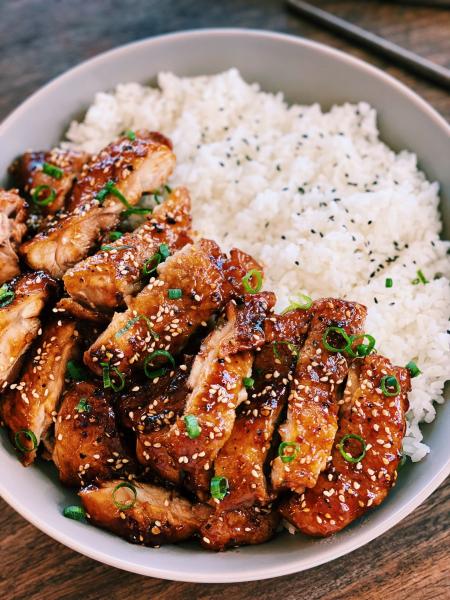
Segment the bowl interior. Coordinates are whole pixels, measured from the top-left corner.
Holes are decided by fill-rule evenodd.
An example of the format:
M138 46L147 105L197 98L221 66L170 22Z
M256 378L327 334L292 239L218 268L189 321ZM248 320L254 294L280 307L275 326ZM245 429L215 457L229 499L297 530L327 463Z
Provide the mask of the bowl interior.
M26 148L46 148L59 141L71 119L81 114L91 102L95 93L126 81L152 82L159 71L171 70L180 75L213 74L232 67L238 67L246 80L259 82L265 91L283 91L288 100L303 103L319 102L326 109L337 103L367 101L378 110L381 137L395 150L405 148L415 152L428 178L440 181L444 236L450 230L450 171L448 167L450 128L427 104L399 83L364 63L321 45L284 35L242 30L204 30L168 35L128 45L100 56L74 69L52 82L18 108L0 127L0 173L4 174L12 159ZM224 582L261 579L303 570L340 556L369 541L398 522L434 490L450 471L450 453L447 428L450 418L450 403L439 407L436 421L424 428L425 441L433 450L421 463L405 467L388 501L333 539L318 541L284 533L268 544L216 554L206 553L193 544L152 549L133 546L110 534L64 518L61 514L62 507L77 500L75 494L59 485L53 467L43 463L24 470L17 460L3 430L0 439L0 451L3 473L0 489L4 498L25 517L48 534L76 550L109 564L132 571L157 577L187 581Z

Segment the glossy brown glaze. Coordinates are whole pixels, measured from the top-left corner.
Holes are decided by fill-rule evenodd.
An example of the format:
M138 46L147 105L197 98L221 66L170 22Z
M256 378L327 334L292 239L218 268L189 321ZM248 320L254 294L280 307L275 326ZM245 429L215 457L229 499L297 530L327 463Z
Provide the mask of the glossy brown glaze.
M20 196L17 189L7 190L0 189L0 285L16 276L20 273L20 269L19 260L17 254L18 247L27 230L26 220L28 211L26 202Z
M317 536L326 536L341 530L372 507L379 505L386 497L391 487L395 484L406 425L405 414L408 408L407 394L410 390L410 376L407 369L393 366L387 358L377 355L372 355L362 359L357 359L350 369L348 381L341 406L339 426L330 461L325 471L319 476L316 486L300 495L294 495L281 505L280 512L290 522L306 534ZM340 446L342 439L349 434L356 435L363 439L365 446L365 456L358 462L349 461L341 453ZM395 376L400 386L399 394L392 396L384 396L381 386L381 379L386 376ZM347 439L343 451L351 457L360 457L364 448L359 439Z
M281 457L274 458L272 470L272 483L275 490L288 489L301 493L305 487L314 487L320 472L324 469L329 456L337 429L338 395L338 386L343 383L348 371L348 360L341 352L330 352L325 348L322 338L328 327L333 326L343 328L348 335L361 333L367 310L361 305L343 300L326 298L315 302L312 308L313 316L304 346L301 350L291 387L286 421L278 428L282 442L296 444L285 449L284 454L291 453L292 460L283 462Z
M96 311L78 303L70 297L62 297L56 305L58 311L72 317L85 321L90 321L94 323L103 324L109 323L109 318L107 314Z

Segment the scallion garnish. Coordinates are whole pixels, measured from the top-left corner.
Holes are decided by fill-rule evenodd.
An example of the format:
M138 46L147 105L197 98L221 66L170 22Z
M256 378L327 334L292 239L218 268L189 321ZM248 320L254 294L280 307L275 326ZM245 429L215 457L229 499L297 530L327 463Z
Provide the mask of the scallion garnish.
M35 204L39 206L46 206L50 204L55 200L56 196L56 191L48 185L40 185L35 188L32 193L32 199ZM42 199L41 196L43 192L49 192Z
M164 188L167 193L170 194L172 193L172 191L171 187L166 184L165 186L164 184Z
M364 343L359 344L356 348L356 354L361 357L367 356L374 350L376 341L374 337L369 334L362 334L358 335L350 336L351 344L349 347L353 352L352 348L356 340L362 340L363 343L366 338L368 341L367 345Z
M78 413L86 413L90 412L91 407L86 397L82 397L76 406L75 409Z
M347 350L351 345L352 341L343 328L337 327L332 326L327 328L324 333L322 337L322 342L324 346L328 351L333 352L343 352ZM331 334L336 334L342 338L345 342L343 346L338 347L333 345L329 343L328 339Z
M242 284L246 292L252 294L258 293L261 290L263 282L263 277L261 271L255 269L251 269L253 270L248 271L246 275L242 279ZM254 284L251 283L254 282Z
M195 439L200 436L201 430L199 426L197 417L193 415L185 415L183 419L185 424L186 430L190 439Z
M29 453L35 450L38 446L37 438L33 431L27 429L23 429L16 432L14 437L15 445L21 452L25 453ZM21 440L22 436L27 441L32 443L32 449L24 445Z
M211 497L218 500L222 500L226 496L228 489L228 482L227 478L219 476L215 476L211 479L210 486Z
M273 353L276 359L281 359L280 355L278 351L278 345L281 344L287 345L289 350L291 351L292 356L298 357L299 355L299 347L293 343L292 342L284 341L275 341L272 343L273 347Z
M84 366L80 364L73 360L69 360L67 364L66 371L67 376L72 380L77 381L85 381L88 377L88 373Z
M133 247L130 245L120 245L116 246L110 245L104 245L100 247L101 251L105 251L107 252L115 250L129 249Z
M414 378L418 376L422 373L415 362L413 361L409 361L405 368L410 372L410 378Z
M170 250L167 244L160 244L158 251L145 261L143 266L142 271L144 275L149 275L156 270L157 267L160 263L165 261L170 255Z
M63 174L63 170L57 167L46 162L45 161L42 165L42 169L44 173L58 180L62 178Z
M131 130L127 130L125 133L126 137L131 141L135 141L136 137L136 136L135 132Z
M122 511L131 509L135 505L137 497L137 491L134 485L128 482L124 481L116 485L112 493L113 501L116 507ZM123 503L116 499L116 495L119 489L123 489L121 488L126 488L132 491L134 498L129 502Z
M287 463L291 462L298 456L299 450L299 444L296 442L282 442L279 446L278 451L278 455L283 463Z
M417 275L418 277L410 282L414 285L418 285L420 283L424 284L428 284L429 282L426 278L422 271L423 270L417 270Z
M345 434L337 445L337 446L343 458L347 461L353 463L357 463L361 461L365 457L366 451L366 444L363 438L356 434ZM344 446L345 442L350 439L354 439L360 442L361 446L361 452L359 456L353 457L350 453L346 452Z
M393 282L392 278L386 278L385 283L385 287L388 288L392 288L393 286Z
M308 296L304 294L299 294L296 296L289 297L290 304L283 310L281 314L284 314L290 311L298 309L304 310L308 310L313 304L313 300Z
M7 306L12 303L15 297L15 293L12 291L7 283L4 283L0 288L0 308L6 307Z
M86 517L86 513L83 507L72 505L73 506L68 506L63 509L63 516L70 519L80 521L84 520Z
M103 368L103 385L105 389L110 388L115 392L121 391L125 385L125 378L123 374L114 366L112 366L108 363L104 362L100 362L100 364ZM119 380L117 384L111 376L111 371L113 371L117 376Z
M177 288L173 288L175 289L169 289L168 292L168 298L173 300L181 298L183 294L181 289Z
M159 253L164 261L165 260L170 256L170 250L168 245L166 244L160 244L159 249Z
M254 387L255 380L251 377L244 377L242 380L243 384L245 388L250 389Z
M109 234L109 238L111 241L115 241L119 239L124 235L122 232L118 231L111 231Z
M391 375L387 375L382 378L380 382L380 385L384 396L389 397L397 396L401 389L400 385L396 377Z
M172 355L168 351L164 350L156 350L146 357L144 364L144 372L147 377L151 379L154 379L161 376L165 374L166 370L164 367L153 371L148 371L149 363L155 358L160 357L167 358L174 368L176 365L175 361Z

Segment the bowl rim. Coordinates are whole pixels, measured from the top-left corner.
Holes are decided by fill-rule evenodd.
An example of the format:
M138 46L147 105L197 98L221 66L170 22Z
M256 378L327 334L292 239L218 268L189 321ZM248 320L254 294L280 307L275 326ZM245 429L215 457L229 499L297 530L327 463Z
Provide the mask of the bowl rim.
M25 519L50 537L83 555L105 564L137 574L176 581L203 583L228 583L260 580L292 574L318 566L333 560L353 551L371 541L391 528L412 512L418 506L441 484L450 473L450 452L447 460L423 489L399 507L380 523L365 530L356 538L342 539L340 543L324 547L320 557L295 559L295 555L290 561L272 568L264 567L264 571L260 572L257 567L245 567L236 574L220 575L220 568L214 573L197 574L187 570L150 566L142 566L123 558L113 557L82 542L70 534L64 533L44 519L38 517L25 506L21 500L8 490L5 480L0 479L0 494L7 503ZM89 58L52 79L27 98L0 123L0 135L25 113L31 109L36 99L52 92L53 88L62 84L76 73L89 69L93 63L100 64L124 52L132 52L135 47L147 46L150 50L153 45L184 39L196 40L210 36L241 36L293 44L299 47L306 47L364 71L384 84L391 87L414 104L450 136L450 126L443 117L427 102L404 84L380 69L343 51L295 35L265 30L246 28L203 28L178 31L145 38L116 47Z

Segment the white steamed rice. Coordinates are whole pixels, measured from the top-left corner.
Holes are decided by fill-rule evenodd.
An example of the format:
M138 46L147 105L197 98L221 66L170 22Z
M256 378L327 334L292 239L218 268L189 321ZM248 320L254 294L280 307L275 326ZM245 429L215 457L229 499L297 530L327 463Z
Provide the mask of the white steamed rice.
M134 83L119 85L113 93L98 93L83 122L72 122L67 135L70 146L95 153L125 129L147 128L161 131L172 139L178 162L171 184L188 185L192 195L194 226L199 235L213 238L226 249L236 246L251 253L265 265L265 288L277 291L280 309L286 307L290 295L302 292L315 298L328 295L348 298L366 304L369 310L366 329L377 338L377 348L401 366L413 358L424 373L413 381L404 451L416 462L430 450L423 442L419 424L435 418L434 402L443 402L443 386L448 377L449 349L448 321L450 301L448 243L439 240L438 183L429 183L417 168L415 155L406 151L396 154L378 139L375 110L366 104L336 106L325 114L317 104L311 106L287 105L281 94L264 94L256 84L248 85L234 69L213 77L179 78L169 73L159 74L159 90ZM430 283L411 285L419 269L423 272ZM393 280L393 288L384 287L387 276Z

